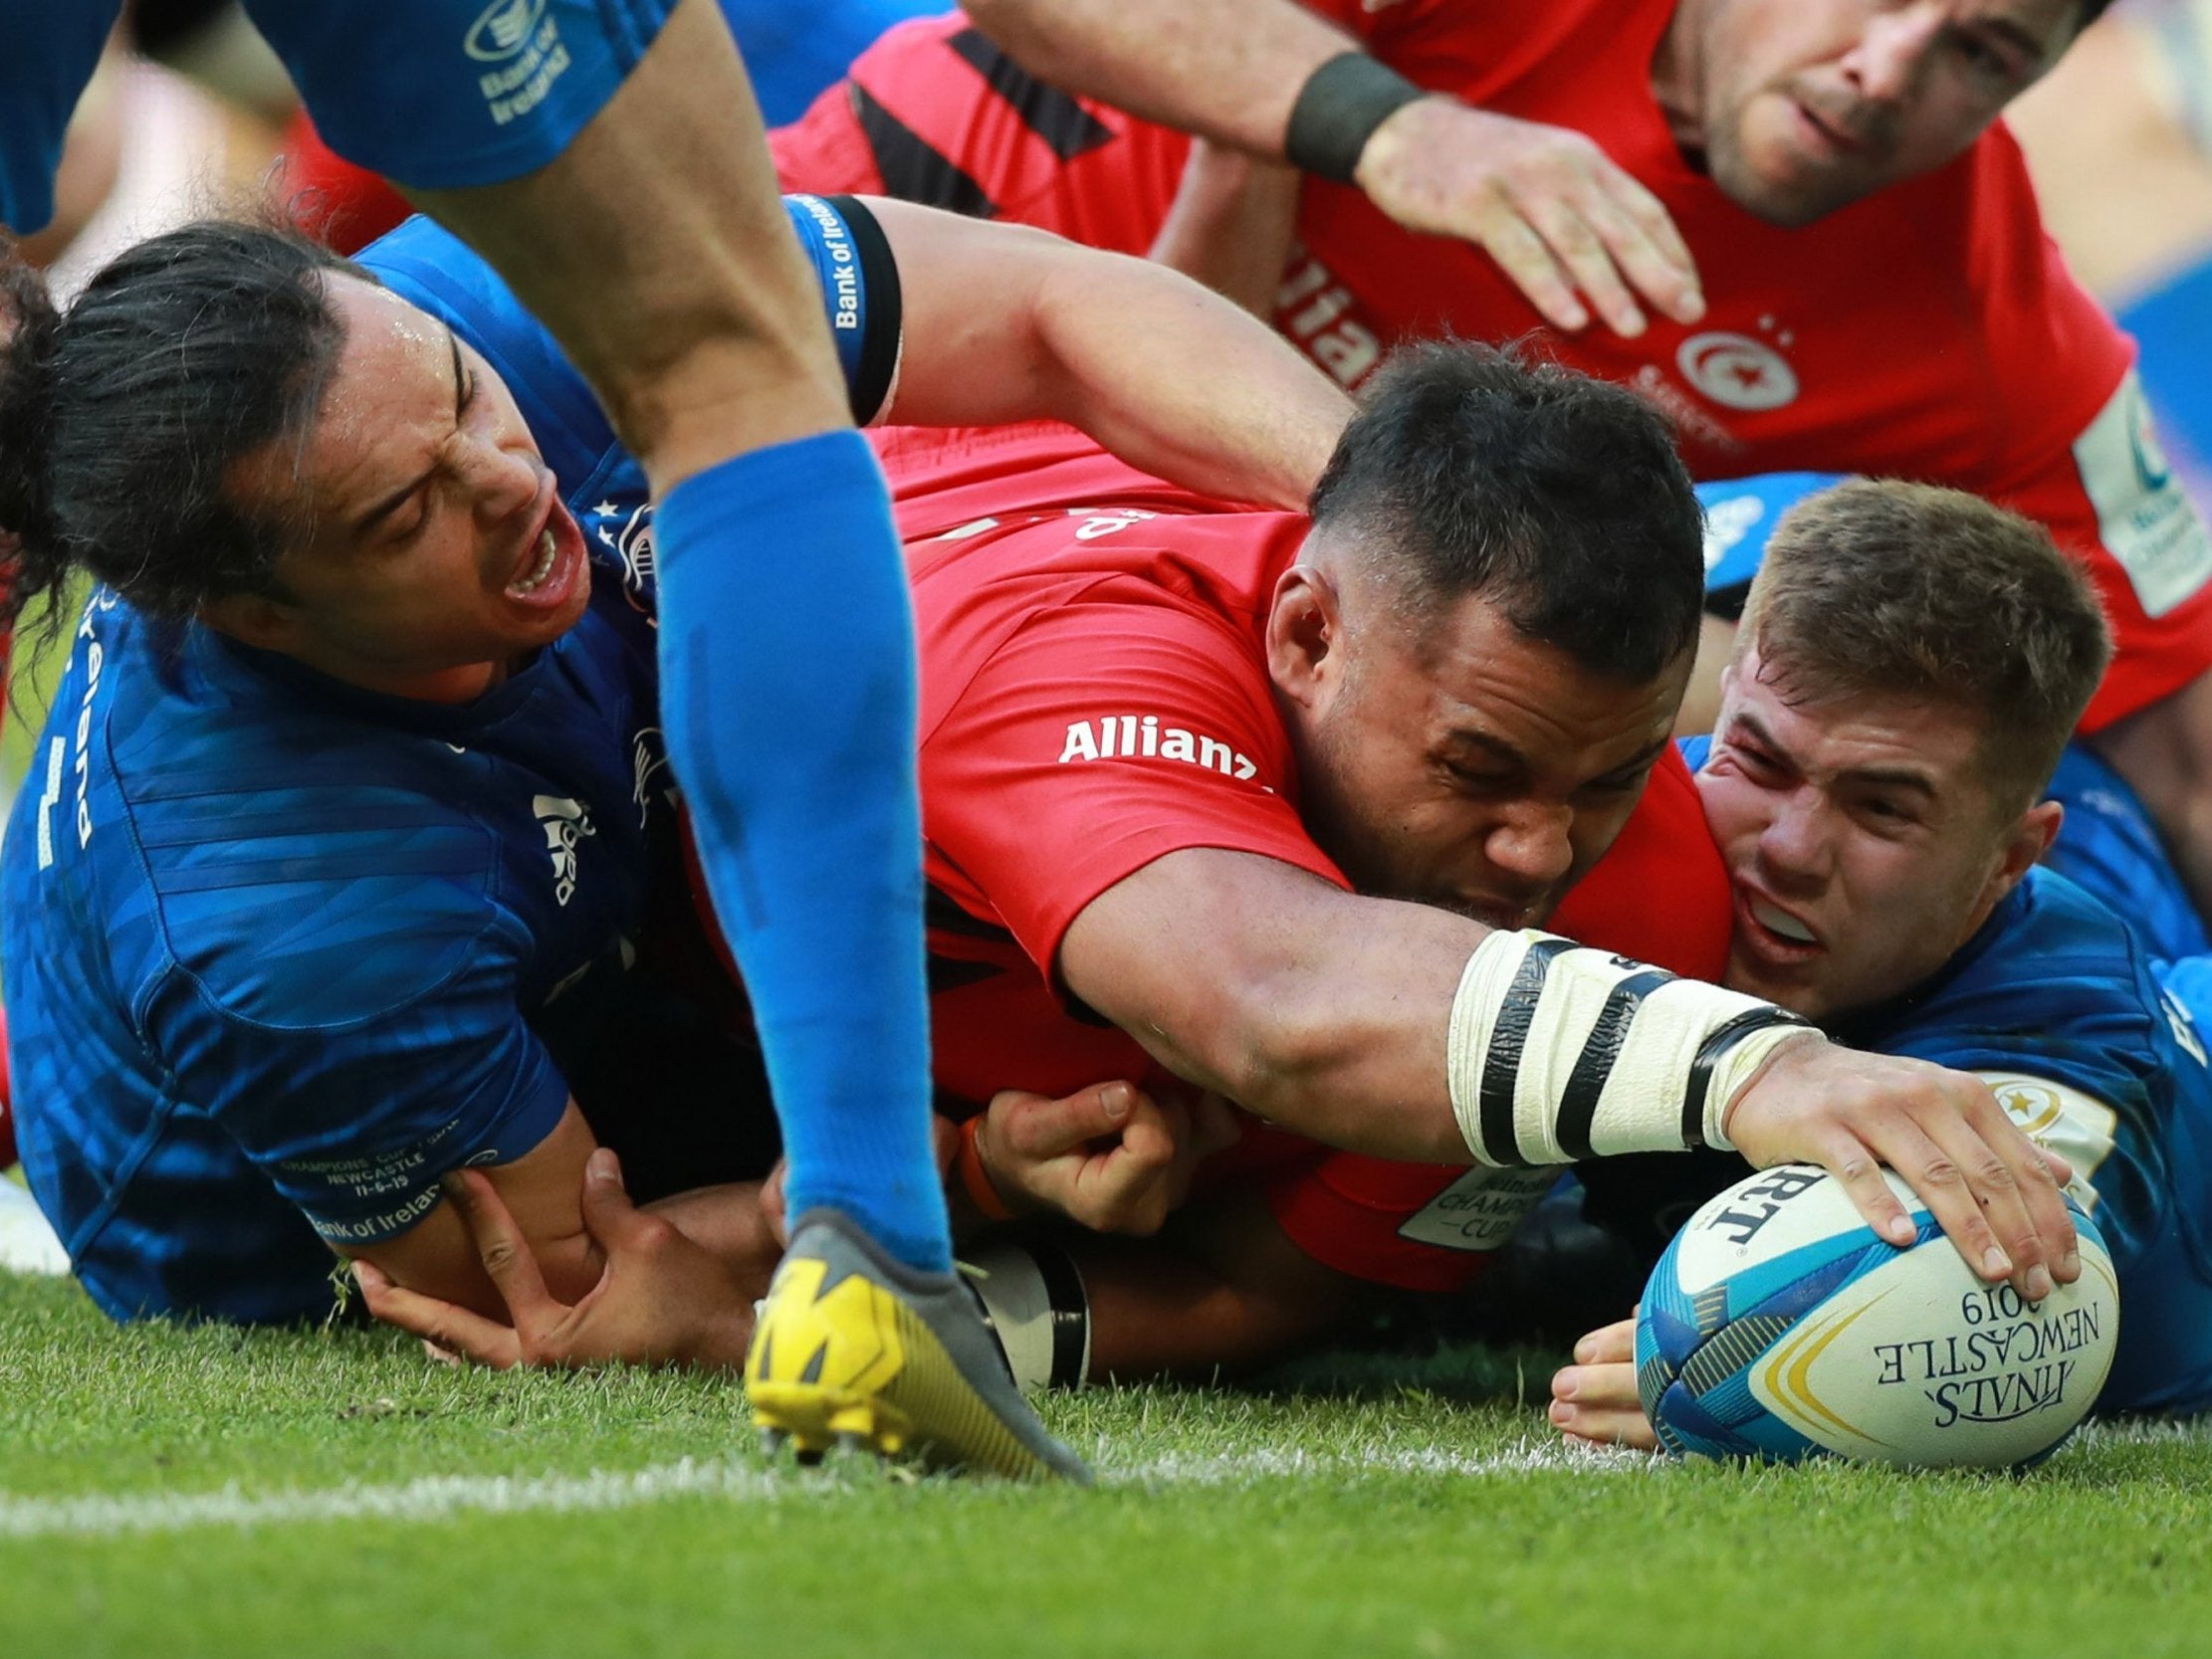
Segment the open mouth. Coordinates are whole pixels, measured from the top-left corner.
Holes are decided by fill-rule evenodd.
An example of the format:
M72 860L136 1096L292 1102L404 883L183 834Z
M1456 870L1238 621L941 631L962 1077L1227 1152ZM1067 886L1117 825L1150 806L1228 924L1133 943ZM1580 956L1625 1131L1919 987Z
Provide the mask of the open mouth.
M1753 946L1757 954L1775 962L1804 962L1822 953L1824 948L1816 933L1798 917L1740 885L1735 889L1737 932L1740 937Z
M560 503L549 473L544 487L547 499L538 529L518 554L516 572L503 591L510 599L533 609L558 609L568 601L585 557L581 532Z
M507 591L517 597L526 597L538 589L550 575L555 562L558 549L551 526L541 531L538 541L539 553L529 572L519 580L510 584Z

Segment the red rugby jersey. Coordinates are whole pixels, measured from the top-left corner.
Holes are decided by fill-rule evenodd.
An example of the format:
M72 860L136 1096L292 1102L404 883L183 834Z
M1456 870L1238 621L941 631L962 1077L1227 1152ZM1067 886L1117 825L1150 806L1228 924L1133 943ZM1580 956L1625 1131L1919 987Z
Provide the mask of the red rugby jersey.
M1068 923L1098 895L1167 852L1203 846L1252 852L1343 882L1298 820L1296 770L1265 668L1261 634L1275 579L1295 558L1308 524L1302 515L1224 511L1127 469L1061 428L951 436L894 430L880 438L907 541L922 658L921 759L935 1069L941 1092L972 1110L1003 1087L1060 1095L1115 1077L1167 1091L1189 1088L1160 1069L1132 1038L1064 999L1050 976ZM1279 1221L1308 1254L1347 1273L1414 1289L1462 1285L1520 1208L1548 1186L1551 1174L1396 1164L1319 1147L1256 1125L1212 1174L1266 1179ZM1578 887L1553 925L1582 938L1694 975L1716 977L1725 961L1730 916L1725 878L1686 769L1670 750L1617 846Z
M1573 336L1542 329L1540 316L1478 248L1403 231L1352 188L1310 181L1275 314L1280 328L1348 386L1361 383L1393 340L1449 329L1467 338L1510 339L1542 330L1545 347L1571 365L1637 386L1674 418L1687 461L1700 479L1799 469L1917 478L1966 489L2033 516L2089 560L2119 641L2119 655L2084 725L2093 729L2180 688L2212 664L2212 545L2160 456L2131 370L2131 342L2074 281L2044 233L2018 147L2000 124L1951 164L1793 230L1754 220L1683 160L1650 92L1650 66L1674 0L1397 0L1370 12L1357 0L1317 4L1407 76L1486 108L1585 131L1662 200L1698 261L1709 311L1692 328L1657 316L1643 338L1623 341L1596 324ZM1145 252L1170 205L1186 145L1183 137L1026 78L957 15L900 26L774 145L788 188L882 191L1043 225L1100 246Z

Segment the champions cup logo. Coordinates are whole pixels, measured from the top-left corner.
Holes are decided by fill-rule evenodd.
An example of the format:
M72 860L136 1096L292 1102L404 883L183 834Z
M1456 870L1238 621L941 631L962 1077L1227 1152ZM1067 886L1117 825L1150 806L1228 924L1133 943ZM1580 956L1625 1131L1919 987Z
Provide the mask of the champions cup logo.
M1796 400L1800 382L1787 360L1773 347L1748 335L1723 331L1696 333L1683 341L1676 354L1677 367L1691 386L1714 402L1731 409L1753 412L1778 409Z

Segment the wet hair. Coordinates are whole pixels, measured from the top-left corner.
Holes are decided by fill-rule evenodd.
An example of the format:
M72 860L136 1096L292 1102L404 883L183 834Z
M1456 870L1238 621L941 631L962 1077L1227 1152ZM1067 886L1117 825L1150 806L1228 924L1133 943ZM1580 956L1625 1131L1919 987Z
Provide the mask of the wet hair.
M1635 392L1508 349L1442 341L1400 348L1382 365L1308 504L1317 532L1344 536L1366 565L1395 587L1401 607L1430 618L1471 594L1494 601L1521 635L1564 651L1582 667L1624 684L1647 685L1690 649L1697 635L1703 572L1700 508L1662 416Z
M1761 678L1794 704L1874 697L1966 711L1982 722L1981 765L2006 816L2028 807L2044 787L2112 655L2109 631L2089 578L2041 526L1964 492L1884 479L1847 483L1798 503L1775 528L1752 584L1736 646L1738 657L1756 644Z
M0 250L0 539L16 567L1 613L14 623L43 595L51 612L76 571L86 571L158 620L181 621L206 600L237 592L278 592L273 570L294 527L277 515L244 513L225 493L226 473L240 458L278 438L306 433L342 345L343 331L325 289L330 273L366 274L328 250L282 229L211 219L135 244L102 270L65 313L56 308L41 277L8 249Z

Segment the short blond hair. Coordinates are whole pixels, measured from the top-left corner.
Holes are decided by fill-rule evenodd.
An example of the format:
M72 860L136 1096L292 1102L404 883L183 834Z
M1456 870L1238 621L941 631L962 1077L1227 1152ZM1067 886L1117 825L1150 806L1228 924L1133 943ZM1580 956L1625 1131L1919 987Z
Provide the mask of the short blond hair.
M1797 504L1776 527L1749 592L1736 649L1738 660L1755 643L1765 677L1795 703L1874 695L1968 711L1982 718L1982 765L2005 810L2023 809L2039 796L2111 658L2110 633L2090 580L2038 524L1964 492L1892 480L1850 481Z

